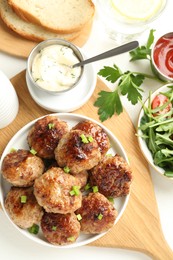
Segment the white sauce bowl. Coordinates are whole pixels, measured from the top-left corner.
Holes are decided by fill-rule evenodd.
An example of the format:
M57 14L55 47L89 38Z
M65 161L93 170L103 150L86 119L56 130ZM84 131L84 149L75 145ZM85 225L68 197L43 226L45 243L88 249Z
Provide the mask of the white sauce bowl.
M83 56L78 48L73 44L67 41L60 39L50 39L42 42L37 45L31 52L28 58L27 65L27 73L29 78L33 85L41 91L46 92L50 94L57 95L64 93L73 89L77 86L81 79L85 70L83 66L74 68L72 69L70 66L83 60Z

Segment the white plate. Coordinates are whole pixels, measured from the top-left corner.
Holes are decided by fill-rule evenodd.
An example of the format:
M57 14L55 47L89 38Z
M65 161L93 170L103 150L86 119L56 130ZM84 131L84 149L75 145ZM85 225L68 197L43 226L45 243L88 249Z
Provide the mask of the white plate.
M34 235L30 234L27 230L24 230L15 225L11 220L6 211L4 207L4 200L6 195L10 188L10 184L5 181L1 174L0 185L0 201L3 209L7 217L10 221L22 234L36 242L46 246L54 247L59 248L67 248L78 247L92 242L103 236L105 233L90 235L81 234L75 243L69 245L63 246L56 246L51 244L45 240L41 231L40 231L38 235ZM101 124L94 120L84 116L75 114L63 113L59 113L57 114L53 114L58 116L58 118L67 122L70 128L77 124L79 122L85 119L88 119L100 125L105 131L110 139L111 147L108 153L116 154L117 153L120 155L128 162L128 159L123 147L116 137L105 127ZM36 119L26 125L17 132L9 142L6 147L2 155L0 163L0 168L1 170L2 161L6 154L10 152L11 148L19 149L20 148L25 149L29 149L27 142L27 137L29 129L33 126L34 122L39 119ZM118 212L118 215L116 219L115 223L117 223L122 215L127 205L129 199L129 195L122 197L114 199L114 205Z
M144 113L143 109L141 109L138 120L137 125L137 131L138 137L137 135L139 145L142 152L144 156L150 165L159 173L165 177L170 179L173 180L173 178L172 177L168 177L164 175L164 169L154 164L152 154L148 148L148 147L144 139L140 137L142 135L142 131L139 128L141 119L144 115ZM171 89L167 87L169 86L173 86L173 83L169 83L161 87L154 92L153 93L151 96L151 100L153 100L155 96L159 94L161 92L165 92ZM145 106L149 105L148 104L148 98L145 103Z
M79 108L85 104L89 99L93 93L96 86L97 76L95 72L92 64L85 65L84 72L84 73L78 85L73 89L65 93L62 93L59 95L48 94L48 93L40 90L33 86L33 85L29 78L27 72L26 75L26 80L27 86L31 96L37 104L45 109L50 111L53 112L71 112Z

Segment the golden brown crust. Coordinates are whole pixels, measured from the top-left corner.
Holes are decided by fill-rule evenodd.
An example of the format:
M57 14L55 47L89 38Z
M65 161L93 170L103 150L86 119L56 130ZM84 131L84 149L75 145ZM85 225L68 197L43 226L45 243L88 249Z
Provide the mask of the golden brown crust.
M41 176L35 180L34 187L34 193L38 202L47 212L58 213L64 214L73 212L78 208L81 206L82 195L80 191L78 195L71 195L70 193L73 188L73 186L80 186L79 182L76 178L71 175L66 173L60 168L56 167L53 167L47 171Z
M27 188L12 187L8 193L5 200L5 207L11 219L12 219L14 223L20 227L25 229L30 227L34 224L38 224L39 223L41 219L43 214L43 210L42 209L38 204L33 193L33 187ZM21 196L26 196L26 203L22 203L21 200Z
M24 187L32 186L34 182L34 180L42 174L44 170L44 164L41 158L38 157L32 154L27 150L21 149L19 149L19 150L11 152L4 157L2 164L2 174L5 179L9 182L15 186Z
M81 136L84 135L87 139L91 136L86 133L80 130L71 130L71 131L62 137L56 149L55 150L55 158L57 161L59 166L62 167L68 166L69 170L70 168L70 173L75 174L76 174L84 170L88 170L97 165L101 158L101 154L97 143L94 139L90 142L86 143L83 142Z
M77 219L76 215L73 213L69 214L61 214L47 213L45 212L41 221L41 226L43 233L43 234L49 242L55 245L65 245L70 244L75 242L79 235L80 231L80 224Z
M72 128L75 129L73 130L77 129L81 130L92 136L97 142L101 153L103 157L106 154L110 147L110 144L109 139L107 135L103 129L97 124L89 120L85 120L80 122Z
M36 42L39 42L49 39L49 37L41 37L33 33L32 34L28 32L29 33L22 31L24 30L20 30L20 29L15 27L14 24L8 23L8 21L1 16L1 18L5 25L11 30L16 33L20 36L28 40ZM80 31L78 32L72 36L69 37L68 35L64 34L61 35L61 39L67 40L68 41L72 41L76 39L79 35L82 32ZM59 35L57 35L57 38L59 38Z
M121 156L117 155L113 156L105 156L105 158L95 167L90 171L90 182L91 186L97 186L99 190L99 192L103 194L107 197L114 197L124 196L128 194L130 190L130 186L132 179L132 172L130 167L127 163Z
M81 171L81 172L77 174L73 174L74 177L77 178L80 184L81 189L82 188L87 184L88 178L88 173L85 169L85 171Z
M68 132L68 126L66 122L60 120L55 116L46 116L36 121L34 125L29 132L27 138L29 146L36 151L38 156L45 159L50 159L54 158L54 151L63 135Z
M84 233L90 234L94 234L104 232L111 228L114 224L117 214L117 212L112 203L103 195L98 192L96 193L90 193L86 196L83 197L82 203L82 207L77 210L75 214L80 214L82 218L80 222L81 226L81 231Z

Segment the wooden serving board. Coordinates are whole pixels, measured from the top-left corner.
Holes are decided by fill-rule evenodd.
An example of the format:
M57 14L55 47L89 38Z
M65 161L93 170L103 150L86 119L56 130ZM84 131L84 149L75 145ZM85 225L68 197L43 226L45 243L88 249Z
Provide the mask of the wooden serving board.
M126 111L125 111L119 116L114 116L103 124L115 134L125 148L131 164L134 179L131 188L131 193L128 205L123 215L117 224L103 237L91 244L92 246L122 248L140 251L150 256L154 259L163 260L169 260L173 259L173 253L165 240L161 228L157 206L155 196L148 165L141 153L138 145L134 127ZM25 70L11 80L17 92L19 98L20 106L19 112L15 120L7 127L0 130L0 154L2 154L3 150L11 138L19 129L32 120L49 113L50 112L38 106L31 98L27 89L25 81ZM99 79L94 93L86 105L74 112L76 113L88 116L99 121L97 110L93 105L99 91L108 89Z
M27 58L32 49L33 49L38 42L31 41L24 38L14 32L6 26L0 18L0 51L5 52L12 55L24 58ZM92 26L93 21L90 21L81 31L81 32L78 37L73 40L72 43L73 43L79 47L81 47L85 44L89 37Z

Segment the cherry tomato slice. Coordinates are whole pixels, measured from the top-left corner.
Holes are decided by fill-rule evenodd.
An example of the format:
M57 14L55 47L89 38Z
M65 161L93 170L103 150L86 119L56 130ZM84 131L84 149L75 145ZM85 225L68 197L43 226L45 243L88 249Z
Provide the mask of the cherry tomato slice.
M153 100L151 105L152 109L154 109L163 105L167 102L168 102L168 98L165 96L161 94L158 94ZM172 107L172 104L171 103L169 104L162 110L161 110L154 114L154 116L161 115L159 114L164 114L170 111Z

